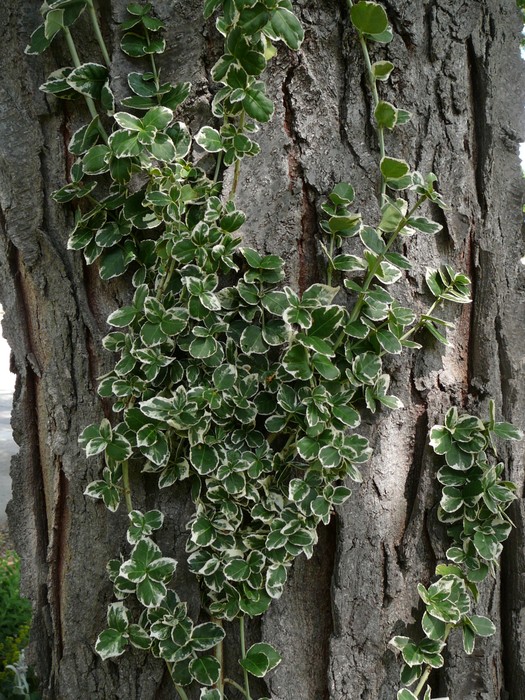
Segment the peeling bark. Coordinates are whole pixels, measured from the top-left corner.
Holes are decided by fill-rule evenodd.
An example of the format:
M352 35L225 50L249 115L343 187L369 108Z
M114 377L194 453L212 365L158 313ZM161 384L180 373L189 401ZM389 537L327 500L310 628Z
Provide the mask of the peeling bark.
M520 20L511 0L398 0L384 2L394 26L395 40L376 54L396 64L392 82L381 86L382 97L414 112L413 122L387 136L387 152L407 159L423 172L434 171L450 208L442 215L443 231L435 238L420 236L401 243L415 267L399 287L403 302L424 311L429 301L422 281L426 267L447 263L473 276L473 306L445 311L456 327L448 333L451 347L443 350L423 336L424 351L391 360L394 389L406 406L399 412L369 416L364 427L375 450L364 480L330 526L322 531L314 558L297 562L285 594L251 632L277 644L285 658L267 684L273 700L392 700L401 664L386 645L391 636L415 632L420 620L416 581L428 583L446 548L443 531L436 523L435 461L427 445L427 431L453 403L472 412L484 411L492 396L505 419L525 427L525 267L518 263L525 251L520 232L522 187L516 146L523 135L520 98L524 80L518 51ZM23 591L33 602L34 617L30 655L48 700L168 698L173 695L162 666L133 652L114 663L102 663L93 649L112 592L105 575L105 562L118 553L126 526L126 515L112 515L82 495L99 468L77 446L78 433L108 410L95 395L96 378L109 368L110 358L100 349L107 315L128 295L125 283L106 285L65 246L72 213L51 201L51 192L63 184L68 172L67 141L84 118L83 107L63 106L36 89L51 70L66 63L59 45L43 59L22 55L28 36L39 22L37 2L6 0L0 5L0 73L0 301L5 309L4 332L12 347L17 379L13 425L20 452L12 461L14 499L9 510L10 527L23 562ZM337 181L352 181L365 220L377 216L377 146L359 48L348 25L344 2L299 0L295 4L306 30L305 44L296 56L282 48L268 71L268 91L277 104L274 120L260 131L261 156L242 165L238 199L249 218L243 234L247 244L285 257L289 283L300 290L323 277L317 241L319 204ZM479 609L497 622L497 635L480 643L473 657L465 657L457 639L452 638L445 672L434 674L434 691L458 700L525 700L525 509L521 490L511 516L517 526L505 550L500 576L486 586ZM202 22L200 3L155 0L155 9L167 25L168 52L162 59L165 79L193 81L194 88L186 116L194 132L209 118L209 71L220 48L213 24ZM184 563L185 525L192 511L187 492L181 487L161 496L170 524L163 536ZM117 22L124 18L125 0L101 1L104 33L114 48L118 45ZM199 614L199 591L180 566L177 584L194 614ZM521 486L524 480L523 445L508 451L509 476ZM124 93L128 60L115 49L112 70L118 94ZM137 498L151 502L151 484L136 483ZM97 54L84 27L83 59Z

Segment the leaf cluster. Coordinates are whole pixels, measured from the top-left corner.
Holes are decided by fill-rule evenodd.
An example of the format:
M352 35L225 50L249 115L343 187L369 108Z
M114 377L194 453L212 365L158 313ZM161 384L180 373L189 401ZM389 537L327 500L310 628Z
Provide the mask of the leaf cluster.
M418 591L425 608L422 620L423 640L416 642L405 636L394 637L390 643L402 653L404 663L401 673L401 682L408 687L422 678L414 693L407 688L398 691L398 700L417 699L430 670L441 667L444 662L442 652L452 629L461 629L464 649L468 655L474 651L476 637L485 637L494 634L495 628L489 618L472 614L472 605L479 599L478 584L490 574L495 575L504 542L510 534L512 525L505 512L515 498L516 484L501 479L505 465L496 458L495 439L520 440L524 436L512 424L494 420L494 402L490 402L490 420L484 421L475 416L459 413L455 407L448 411L443 425L433 426L430 435L430 443L435 453L443 457L445 462L436 475L443 488L437 519L449 525L448 532L453 544L447 551L448 563L438 565L436 569L437 580L427 588L422 584L418 584Z

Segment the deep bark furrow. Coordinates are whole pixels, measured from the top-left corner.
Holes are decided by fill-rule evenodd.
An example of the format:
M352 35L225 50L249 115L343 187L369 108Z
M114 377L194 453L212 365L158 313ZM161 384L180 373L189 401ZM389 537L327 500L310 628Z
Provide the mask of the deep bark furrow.
M487 203L485 193L485 175L484 171L486 160L490 147L490 137L491 125L487 123L486 104L487 97L486 92L486 81L480 59L476 54L473 42L470 38L466 43L467 63L467 75L470 81L471 115L472 113L474 137L471 142L473 146L472 152L473 168L475 176L477 199L481 211L485 216L487 208Z

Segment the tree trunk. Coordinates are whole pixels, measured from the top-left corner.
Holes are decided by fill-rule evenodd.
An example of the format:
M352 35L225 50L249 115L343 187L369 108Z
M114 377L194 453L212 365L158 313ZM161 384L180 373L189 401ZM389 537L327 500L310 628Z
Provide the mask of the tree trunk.
M405 239L403 251L415 265L402 284L402 299L422 311L429 305L423 271L447 263L473 279L474 304L445 311L454 324L446 350L423 336L424 349L391 359L389 369L404 409L371 415L365 427L374 451L362 483L321 534L313 559L298 558L284 594L250 633L276 644L285 658L267 683L271 700L392 700L398 685L400 661L386 646L393 634L411 634L422 619L416 582L428 584L447 544L437 520L436 462L428 447L428 428L441 420L450 404L485 415L489 396L494 398L500 415L524 428L525 267L519 263L524 251L520 234L522 186L517 151L522 132L522 70L519 53L520 18L512 0L401 0L385 3L395 35L389 47L373 49L374 57L391 59L396 67L392 83L381 85L382 96L413 112L413 121L387 138L388 149L422 172L434 171L449 210L431 213L444 224L441 234ZM12 461L13 499L9 508L10 527L23 563L23 593L34 602L30 660L43 684L45 698L63 700L86 698L143 700L174 697L162 665L134 651L114 662L102 662L93 650L112 593L104 565L121 550L127 519L124 513L112 514L82 495L87 483L97 477L98 466L86 459L76 440L82 429L108 411L96 394L97 378L110 368L110 355L101 348L108 314L130 295L126 283L102 283L95 270L65 248L73 214L49 196L66 182L69 136L85 121L84 108L47 97L37 89L51 70L68 63L59 44L41 58L22 54L29 36L40 20L35 2L6 0L0 6L2 35L0 103L0 299L5 311L4 332L13 350L12 369L18 374L12 424L20 451ZM336 182L351 181L365 219L377 217L377 146L361 54L342 1L299 0L293 3L306 31L305 43L296 55L282 47L268 70L269 93L276 103L276 114L260 135L261 155L243 164L237 202L249 217L242 236L249 246L285 257L289 284L300 290L321 278L318 241L320 205ZM459 639L451 638L445 670L434 675L435 692L455 700L525 700L524 476L523 445L507 453L509 477L521 486L511 513L516 529L507 545L498 579L486 581L478 611L496 621L497 634L481 642L471 657L464 656ZM154 0L155 12L166 22L168 51L162 59L164 79L193 81L193 95L185 115L194 134L209 118L210 85L207 77L219 51L220 39L212 24L201 19L201 2ZM185 526L193 506L183 485L161 495L170 522L162 537L176 544L174 556L184 563ZM118 93L123 93L127 63L118 50L118 24L125 15L125 0L99 2L105 35L114 48L112 72ZM179 566L176 588L198 616L199 586ZM82 59L98 55L86 22L80 24ZM153 505L154 492L147 480L134 486L144 504Z

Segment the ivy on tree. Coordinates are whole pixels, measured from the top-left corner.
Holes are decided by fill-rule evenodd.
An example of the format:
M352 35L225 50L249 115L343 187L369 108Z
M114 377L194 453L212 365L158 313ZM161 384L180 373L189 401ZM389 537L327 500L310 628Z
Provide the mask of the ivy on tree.
M385 134L410 120L409 112L379 98L377 84L388 79L395 66L388 60L370 61L368 42L388 43L393 36L384 7L375 2L346 3L362 49L372 96L379 148L380 220L374 225L366 224L354 206L354 191L350 183L337 183L325 201L318 245L326 258L326 277L301 293L284 284L284 260L241 245L245 215L234 204L242 159L260 153L255 133L273 116L274 105L261 78L279 42L298 51L305 34L289 0L205 0L204 14L224 37L224 52L212 69L212 78L219 86L211 105L213 121L194 135L176 113L190 93L191 84L163 82L154 57L164 52L163 23L155 16L153 3L131 3L122 29L121 50L142 63L127 79L131 94L116 107L111 89L108 58L92 0L58 0L42 5L43 24L32 35L28 51L39 54L63 33L74 65L55 71L41 89L65 100L83 96L92 119L71 137L70 152L76 157L68 183L54 194L55 201L75 206L75 223L67 247L83 253L88 265L95 264L104 281L127 273L135 292L130 303L110 313L104 347L117 357L113 370L99 380L99 395L112 400L115 419L86 427L79 439L88 456L102 459L101 477L87 486L86 493L114 512L124 499L129 515L128 554L107 564L117 602L109 604L106 627L94 646L103 659L117 657L133 646L165 661L180 698L188 698L185 688L194 683L201 687L201 700L225 700L230 686L251 700L249 675L262 678L279 664L281 656L270 644L258 643L246 649L243 619L262 615L284 589L290 567L298 555L312 556L318 529L351 495L347 480L358 482L371 453L367 439L357 433L363 411L402 408L402 402L390 392L387 356L422 346L413 337L423 329L445 344L447 323L436 314L442 302L469 303L469 279L449 268L427 271L426 280L433 303L421 317L397 301L392 288L412 265L395 247L399 237L436 234L442 226L419 211L426 201L445 206L435 187L436 176L412 171L406 160L386 155ZM210 621L196 625L170 585L177 563L153 541L165 518L158 509L144 513L133 507L129 471L155 477L160 489L188 479L195 508L188 525L188 569L199 578ZM225 677L222 655L223 620L240 620L240 680ZM104 62L80 62L71 28L87 9ZM430 648L416 651L411 658L429 664L439 660L439 640L431 639ZM195 165L194 151L216 154L213 174ZM490 494L500 504L502 492L497 468ZM235 171L229 192L220 177L227 166ZM464 591L458 583L450 584L443 584L461 602ZM346 252L349 238L359 241L361 255ZM485 624L470 616L470 626L487 631ZM421 593L432 606L434 588Z

